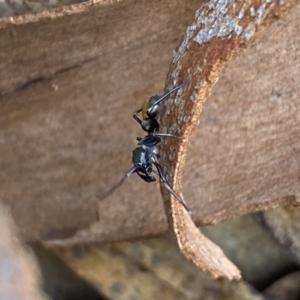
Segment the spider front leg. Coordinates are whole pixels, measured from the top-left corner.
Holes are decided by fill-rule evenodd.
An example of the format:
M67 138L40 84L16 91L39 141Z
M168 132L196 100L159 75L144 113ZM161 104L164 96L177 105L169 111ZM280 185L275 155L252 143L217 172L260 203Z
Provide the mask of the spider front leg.
M107 191L98 196L98 198L101 202L103 200L115 192L123 183L126 179L127 178L134 173L137 172L137 168L138 167L134 166L127 172L125 176L124 176L113 186Z
M148 130L151 132L158 132L160 128L160 126L157 120L157 119L154 118L149 116L150 124L151 124L151 128ZM157 135L156 133L155 135Z
M170 134L166 134L168 133L164 134L166 133L153 133L153 135L166 137L170 137L184 140L187 138L184 137L177 136Z
M156 181L156 179L153 175L146 171L144 171L138 170L137 173L137 175L141 178L146 182L152 182Z
M142 108L136 111L135 112L133 116L134 119L141 125L142 124L142 120L140 119L138 119L140 118L136 115L142 111Z
M191 214L191 212L190 210L184 201L171 187L164 175L161 167L159 163L157 162L153 162L155 165L157 169L159 177L163 184L166 189L179 201L189 214Z

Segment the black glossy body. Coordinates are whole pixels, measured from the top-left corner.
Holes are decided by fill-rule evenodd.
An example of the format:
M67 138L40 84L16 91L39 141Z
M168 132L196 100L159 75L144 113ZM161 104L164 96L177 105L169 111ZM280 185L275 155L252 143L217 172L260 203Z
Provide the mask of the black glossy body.
M170 94L182 88L189 81L187 80L180 85L167 92L163 95L161 96L157 96L159 95L152 96L147 100L144 102L143 107L135 112L133 116L136 121L141 125L142 129L148 133L149 134L160 131L159 130L159 125L158 120L157 122L160 113L161 105L162 100L166 99ZM139 119L137 115L137 114L141 112L142 112L142 116L143 120Z
M153 182L157 180L152 173L154 173L158 175L165 188L181 203L186 210L190 213L189 209L182 198L173 190L163 174L162 168L159 163L159 157L155 147L161 140L159 136L171 137L181 139L183 137L178 137L171 134L158 133L159 128L158 117L159 117L161 101L167 97L172 93L183 87L188 81L187 79L184 83L167 92L161 97L156 95L151 97L144 103L143 107L135 112L133 116L134 118L148 134L143 138L137 138L138 142L137 147L133 150L132 159L133 166L123 178L113 187L100 197L100 199L104 199L115 191L119 187L120 187L126 178L135 173L146 182ZM143 120L139 119L136 114L142 112ZM152 169L154 164L156 170Z
M164 186L183 206L190 214L190 211L183 199L173 190L163 174L162 168L159 163L158 155L155 147L161 140L158 134L152 133L142 138L136 138L139 142L137 146L133 151L132 162L134 166L129 171L126 176L128 177L132 174L135 173L146 182L152 182L156 181L156 180L152 173L156 173L159 177ZM156 168L156 170L153 170L153 164Z
M152 167L152 163L156 162L155 157L156 156L155 149L154 147L160 142L160 138L158 136L152 135L148 135L142 139L139 138L139 142L136 148L136 149L133 150L132 161L137 173L143 180L147 182L151 182L156 181L155 177L151 174L153 172Z

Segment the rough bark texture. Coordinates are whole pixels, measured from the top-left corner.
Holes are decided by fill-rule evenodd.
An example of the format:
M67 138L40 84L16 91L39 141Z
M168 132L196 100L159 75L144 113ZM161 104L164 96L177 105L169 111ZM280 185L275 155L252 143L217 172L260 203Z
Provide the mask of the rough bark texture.
M291 160L292 165L284 179L280 176L274 174L278 167L283 168L286 161L285 153L278 159L278 151L275 158L272 149L278 140L286 139L286 130L272 128L271 121L279 125L276 115L280 109L271 107L279 103L268 101L270 107L264 105L263 112L260 105L246 107L242 103L243 109L239 111L246 115L252 108L251 116L248 124L238 132L235 127L238 122L234 122L234 126L228 126L228 132L224 132L224 128L219 128L218 133L222 134L227 133L228 140L224 139L221 145L221 152L215 151L216 143L209 144L205 151L213 152L214 168L202 174L203 178L209 173L206 183L205 191L213 191L213 202L210 206L217 212L204 217L204 221L216 223L235 215L244 214L258 210L266 210L282 204L292 203L296 204L296 197L299 191L299 180L298 175L300 159L299 152L299 129L294 125L299 119L299 109L294 110L286 123L291 131L288 140L283 143L292 155ZM184 40L174 55L166 86L175 85L189 78L189 85L173 100L165 101L165 108L162 112L163 117L161 124L162 131L189 139L198 124L203 107L226 62L235 57L242 47L246 47L252 39L277 17L281 17L294 4L290 1L286 3L258 1L251 2L237 1L215 1L211 0L197 11L194 23L188 27ZM203 270L207 271L214 277L225 276L230 279L239 277L238 271L227 261L222 252L199 232L188 214L172 194L164 193L165 206L168 219L181 252ZM165 168L168 173L174 189L178 192L182 193L182 175L189 143L184 142L180 143L176 140L166 139L160 155L173 167ZM239 146L234 148L238 153L242 150L242 162L248 157L246 165L239 164L239 157L231 160L230 153L237 134ZM256 138L244 140L241 135L252 132ZM263 173L258 176L256 169L264 164ZM221 183L216 189L214 179L214 174ZM266 109L273 113L266 121ZM221 118L223 112L218 106L218 112ZM210 195L203 202L208 206L207 200ZM238 103L233 109L239 109ZM207 188L212 182L212 189ZM270 131L266 133L266 125ZM234 115L229 113L229 119ZM226 184L227 190L222 189ZM257 154L260 149L263 153ZM230 168L223 166L229 164ZM239 100L240 105L244 100ZM233 165L238 170L232 169ZM215 101L217 107L219 101Z
M1 109L0 114L0 199L10 210L20 228L23 237L28 240L47 240L70 237L57 243L136 239L165 232L167 228L157 185L144 183L134 175L111 197L99 203L96 196L116 182L131 166L131 152L136 144L135 137L143 134L130 115L151 95L161 93L173 50L178 45L186 27L193 22L194 14L202 2L152 1L124 1L92 5L86 4L39 15L0 20L1 67L0 72ZM191 149L188 155L184 178L185 198L193 212L193 220L200 224L216 223L235 216L299 200L299 114L299 45L298 24L300 10L297 5L288 15L274 23L235 61L227 65L201 115L201 124L191 143Z

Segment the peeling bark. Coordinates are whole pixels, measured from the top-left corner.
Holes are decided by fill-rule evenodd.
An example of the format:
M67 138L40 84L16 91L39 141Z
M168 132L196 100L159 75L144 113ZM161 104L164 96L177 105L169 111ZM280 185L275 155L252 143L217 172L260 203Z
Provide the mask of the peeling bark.
M162 131L176 135L185 137L189 140L200 120L200 116L204 103L210 94L214 85L218 80L225 63L237 55L241 48L246 47L253 38L272 21L282 15L297 2L257 1L253 2L235 1L221 1L211 1L200 8L195 15L195 22L187 29L186 36L174 55L167 82L167 87L174 86L189 78L189 88L184 90L182 94L178 93L174 100L166 101L165 108L162 113L165 117L161 119ZM184 255L202 269L209 272L212 277L224 276L230 279L237 279L241 277L236 267L228 261L220 249L205 238L197 229L190 217L172 195L164 193L164 200L167 217L176 239L180 250ZM162 157L173 166L167 171L176 191L182 194L182 175L189 143L176 143L167 139L162 148ZM278 205L283 202L286 204L295 202L295 197L289 197L282 201L274 201L261 205L260 209L267 209ZM228 219L233 214L240 214L236 211L225 214L224 219ZM245 213L253 212L253 208Z

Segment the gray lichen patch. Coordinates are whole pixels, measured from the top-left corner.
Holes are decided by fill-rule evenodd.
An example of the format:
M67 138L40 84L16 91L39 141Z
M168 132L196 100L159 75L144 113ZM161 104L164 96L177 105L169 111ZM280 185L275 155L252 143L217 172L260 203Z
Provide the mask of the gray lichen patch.
M223 38L232 34L239 35L242 33L243 29L239 24L244 15L244 11L242 9L239 13L238 16L234 17L228 14L228 7L232 5L235 2L231 0L211 0L208 4L208 8L210 12L206 17L207 12L204 9L200 14L199 12L196 19L196 23L203 27L196 36L193 40L201 45L208 41L214 37Z
M238 19L240 20L244 17L245 13L245 12L244 8L241 8L240 12L239 10Z
M177 117L177 122L180 127L182 125L180 124L184 121L183 120L185 114L184 109L185 105L185 101L181 100L181 103L180 101Z
M175 159L176 152L176 148L175 147L171 145L170 148L169 156L169 160L172 161Z
M244 31L243 37L248 41L252 38L255 32L255 25L254 23L250 23L246 29Z
M234 36L241 36L247 40L248 40L253 36L252 31L252 27L248 22L244 26L241 22L246 15L252 17L251 23L260 24L266 15L267 7L276 1L283 5L285 0L262 0L260 7L248 6L251 4L245 2L240 9L236 11L237 2L233 0L211 0L209 3L202 5L200 9L195 14L195 20L193 24L187 28L186 34L184 39L178 50L174 53L173 60L174 64L178 63L185 52L185 50L189 48L192 41L202 45L215 37L218 38L230 38ZM175 79L176 75L172 73L172 77ZM245 28L247 25L247 33L245 33Z
M189 48L191 41L195 41L201 45L209 40L213 37L217 37L221 38L232 35L232 34L239 35L242 33L243 29L239 24L240 20L244 17L245 12L242 8L239 13L236 17L231 16L228 12L228 8L234 5L234 0L211 0L208 4L204 4L195 14L195 20L193 24L187 28L186 34L184 39L182 43L173 57L173 63L176 64L180 59L187 48ZM195 33L198 29L199 31L195 38Z
M183 120L186 124L188 122L190 118L188 117L190 116L184 116Z
M265 9L266 4L265 3L261 5L256 11L256 23L259 24L263 18L266 12L266 7Z
M197 97L197 93L194 92L190 97L190 100L193 102L197 102L198 96Z
M169 100L167 100L166 102L165 100L166 108L165 114L166 116L170 115L170 108L171 104Z

